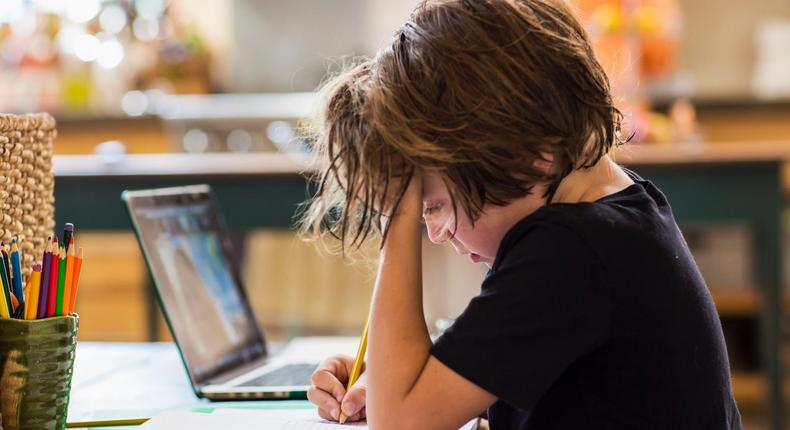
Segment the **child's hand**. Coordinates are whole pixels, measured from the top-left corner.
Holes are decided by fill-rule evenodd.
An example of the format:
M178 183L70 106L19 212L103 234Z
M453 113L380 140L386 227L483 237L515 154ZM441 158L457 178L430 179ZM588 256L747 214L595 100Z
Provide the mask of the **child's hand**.
M397 208L392 218L386 215L382 215L381 220L381 230L384 231L393 218L408 218L418 222L422 217L423 178L421 173L417 172L411 179ZM387 194L392 195L400 185L396 182L389 187L393 190ZM389 214L389 209L386 209L382 214Z
M423 180L421 172L417 172L412 178L408 186L400 203L399 211L398 212L412 218L420 219L422 215L423 187Z
M337 421L341 408L349 421L356 421L366 419L366 378L364 372L364 363L362 370L362 375L346 394L346 387L349 374L353 366L354 358L349 356L337 355L324 360L312 374L312 384L309 388L307 394L308 399L318 407L319 416L327 420Z

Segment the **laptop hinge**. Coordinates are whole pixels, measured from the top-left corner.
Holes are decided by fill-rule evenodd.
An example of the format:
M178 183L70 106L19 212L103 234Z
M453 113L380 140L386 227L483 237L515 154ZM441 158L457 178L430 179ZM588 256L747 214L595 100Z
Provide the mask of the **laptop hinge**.
M264 355L247 363L220 373L207 380L203 381L199 386L224 384L226 382L245 374L266 364L270 359Z

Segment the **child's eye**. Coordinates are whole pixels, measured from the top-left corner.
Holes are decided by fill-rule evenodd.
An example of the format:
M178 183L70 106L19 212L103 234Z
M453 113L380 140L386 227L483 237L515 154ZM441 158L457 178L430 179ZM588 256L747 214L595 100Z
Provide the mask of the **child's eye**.
M423 216L431 215L432 214L439 211L441 209L441 205L439 204L433 204L435 205L430 205L426 206L423 210Z

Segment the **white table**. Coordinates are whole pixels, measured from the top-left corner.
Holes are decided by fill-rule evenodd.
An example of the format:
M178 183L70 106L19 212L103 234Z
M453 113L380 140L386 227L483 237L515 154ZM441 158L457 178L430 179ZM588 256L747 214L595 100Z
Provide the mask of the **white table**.
M188 377L174 343L126 343L104 342L79 342L77 346L72 384L68 418L68 422L129 418L147 418L167 409L212 409L216 407L226 407L260 409L277 409L308 408L313 407L305 400L274 400L223 402L212 402L197 397L192 390ZM328 345L339 347L337 352L353 353L359 339L348 337L327 339L323 341L305 338L307 345L301 344L299 350L312 356L321 357L325 354ZM283 349L284 344L274 343L268 346L273 353ZM294 346L300 342L296 341L289 345Z

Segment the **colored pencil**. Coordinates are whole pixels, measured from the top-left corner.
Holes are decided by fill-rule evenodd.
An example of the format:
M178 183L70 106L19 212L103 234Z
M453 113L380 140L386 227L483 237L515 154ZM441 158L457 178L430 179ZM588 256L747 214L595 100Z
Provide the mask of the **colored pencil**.
M51 237L49 237L47 241L47 246L43 256L43 262L42 272L40 280L40 285L39 302L37 312L37 319L45 318L46 317L48 301L49 279L51 263L52 245Z
M64 316L70 314L69 306L70 308L74 270L75 258L76 258L73 238L72 237L69 250L67 251L65 276L63 298L63 307L61 312Z
M74 225L71 223L66 223L64 226L62 243L67 255L68 253L69 247L73 245L73 239Z
M29 303L27 301L21 310L21 319L27 319L27 316L29 307ZM27 297L29 302L30 286L30 278L28 278L28 282L26 285L24 289L24 293L25 297Z
M0 262L0 296L2 296L2 302L0 308L0 315L4 318L12 318L14 311L11 299L11 293L10 286L3 275L3 264L1 260ZM0 261L2 258L2 253L0 253Z
M7 318L5 319L11 318L11 312L9 311L10 299L10 295L7 296L5 286L0 285L0 289L2 289L2 292L0 292L0 318Z
M6 272L7 279L9 282L9 286L11 286L12 276L11 263L10 255L6 249L6 245L2 244L4 245L0 245L0 250L2 250L2 254L3 258L4 268Z
M19 302L19 306L24 306L25 300L23 288L24 288L22 280L21 265L21 257L16 238L13 238L11 246L11 261L14 292Z
M19 301L16 296L12 291L10 294L13 308L14 310L14 315L16 318L17 310L20 305Z
M67 229L68 246L58 245L58 238L51 236L47 239L46 249L43 254L41 263L34 264L30 275L22 286L23 277L21 267L22 257L19 243L15 238L9 246L0 244L0 318L13 318L32 320L71 314L74 310L84 256L82 248L76 248L72 225L71 229Z
M28 294L28 299L26 306L25 320L33 320L37 319L37 315L40 291L42 269L41 264L35 263L32 272L28 282L29 290L26 294Z
M11 283L7 273L5 269L5 256L6 254L4 249L0 256L3 261L0 264L0 283L2 283L2 288L4 297L4 301L6 306L6 310L9 314L9 318L13 316L15 311L11 297L12 289Z
M72 286L71 301L70 299L69 313L74 312L75 307L76 297L78 290L81 268L84 259L83 250L81 246L78 251L77 257L75 258L74 271Z
M18 301L13 293L11 293L13 302L14 302L15 312L14 310L13 318L20 319L24 319L24 306L20 306Z
M66 268L66 258L65 249L61 246L59 250L58 267L57 290L55 314L59 316L63 315L63 303L65 282Z
M0 318L11 318L11 313L13 310L11 307L11 297L10 293L6 295L6 290L4 285L0 281Z
M56 236L53 240L53 252L51 256L51 263L49 285L47 313L47 317L55 316L57 289L57 283L59 266L58 262L59 258L59 249L57 246L57 239Z

